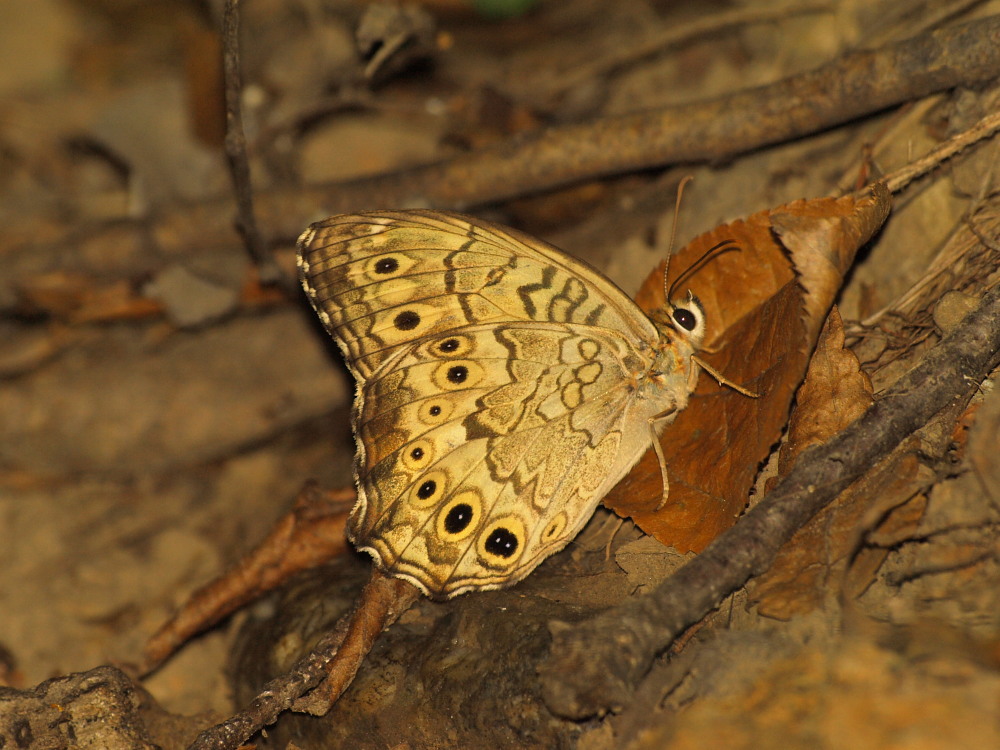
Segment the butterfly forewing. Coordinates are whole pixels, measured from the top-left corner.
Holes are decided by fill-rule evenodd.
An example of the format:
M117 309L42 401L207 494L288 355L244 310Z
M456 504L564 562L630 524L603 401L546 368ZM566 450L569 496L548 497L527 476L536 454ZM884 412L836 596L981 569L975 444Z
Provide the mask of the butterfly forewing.
M417 212L389 212L336 217L313 225L300 240L300 266L306 292L331 335L338 341L356 374L368 378L398 347L432 334L490 322L534 321L587 323L621 330L635 337L655 338L655 330L645 317L634 317L635 305L615 286L578 262L572 270L567 264L573 260L554 248L536 242L531 245L492 225L473 225L448 214Z

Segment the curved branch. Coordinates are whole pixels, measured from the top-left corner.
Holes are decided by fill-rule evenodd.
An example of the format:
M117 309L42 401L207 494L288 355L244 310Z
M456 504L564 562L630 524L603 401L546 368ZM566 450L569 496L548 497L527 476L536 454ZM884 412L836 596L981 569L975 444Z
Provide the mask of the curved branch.
M1000 15L928 33L875 49L849 53L813 71L719 98L551 128L445 161L388 174L308 190L310 202L325 203L328 213L338 213L362 208L421 206L459 209L558 187L580 180L677 163L718 160L813 133L883 109L953 87L993 79L1000 75Z

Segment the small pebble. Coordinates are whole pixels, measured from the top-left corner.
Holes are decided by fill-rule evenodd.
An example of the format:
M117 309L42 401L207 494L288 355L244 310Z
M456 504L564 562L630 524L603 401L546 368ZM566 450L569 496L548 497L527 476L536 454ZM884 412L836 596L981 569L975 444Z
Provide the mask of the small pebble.
M979 305L980 301L979 297L956 291L949 291L940 298L933 312L933 319L936 326L945 334L949 333L955 329L965 317L969 313Z

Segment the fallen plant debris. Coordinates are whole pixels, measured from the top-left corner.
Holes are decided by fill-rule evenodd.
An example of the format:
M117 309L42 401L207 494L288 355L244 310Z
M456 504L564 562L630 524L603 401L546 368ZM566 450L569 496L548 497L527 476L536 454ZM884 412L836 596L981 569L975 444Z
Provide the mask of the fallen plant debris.
M622 706L660 649L718 604L721 591L731 591L768 568L779 548L810 518L945 406L969 400L988 373L1000 364L1000 286L987 293L977 309L964 319L962 327L953 332L855 422L832 439L806 453L764 499L745 515L740 524L722 535L651 594L578 627L556 632L552 658L543 674L549 706L560 715L581 718Z
M260 235L253 254L240 245L222 150L222 4L46 3L9 0L17 6L0 38L35 40L29 50L8 42L0 82L0 216L0 515L8 532L0 560L0 742L52 744L69 733L107 748L187 748L199 732L230 717L195 747L237 748L244 740L281 747L492 746L683 747L836 736L877 746L904 735L922 748L996 745L998 594L995 372L996 289L1000 278L995 130L1000 125L996 45L1000 2L770 3L721 13L644 3L539 3L527 14L497 25L430 0L412 30L359 30L360 10L308 10L276 0L241 3L244 155L233 149L237 190L253 201ZM667 432L672 503L654 515L660 472L650 458L608 499L650 531L601 509L576 541L515 587L435 604L376 576L351 620L370 563L344 552L343 520L354 493L349 486L348 378L291 295L270 282L295 267L288 242L310 222L336 211L409 206L465 207L581 254L630 290L666 256L674 188L686 171L696 174L677 232L733 239L741 249L717 257L687 281L705 304L714 340L704 359L761 398L729 397L703 374L697 401ZM140 689L122 671L92 666L113 658L152 671ZM889 203L860 186L883 182L894 195L893 219L877 231ZM146 645L142 643L189 590L197 593ZM655 308L663 280L655 278L638 297ZM796 198L858 189L853 196L796 202Z
M798 201L720 227L697 238L677 254L676 265L684 268L686 259L722 242L731 242L740 250L718 257L689 281L720 333L707 340L709 347L724 341L710 359L717 370L761 393L760 399L749 400L715 386L708 377L702 377L700 391L663 438L664 448L675 481L665 507L649 512L660 470L649 453L608 497L605 504L620 515L632 517L642 530L680 551L701 550L735 521L744 507L759 464L765 460L786 424L793 396L802 379L822 323L857 250L876 233L889 214L890 196L884 185L876 184L867 197ZM654 270L638 294L640 304L650 311L662 304L662 287Z
M461 210L558 187L571 182L660 165L725 159L746 151L812 133L880 109L961 85L968 86L995 78L1000 68L1000 19L992 18L895 44L881 51L856 53L815 72L714 101L693 103L653 113L618 117L554 129L432 165L332 185L296 187L292 190L259 189L256 204L257 219L273 240L291 241L313 217L387 206L421 205ZM153 216L152 233L165 256L183 255L193 247L230 245L233 207L230 199L178 207ZM42 245L37 237L11 237L11 244L0 250L10 256L50 254L71 241L74 228ZM142 225L134 229L115 227L90 240L125 256L148 230ZM799 112L789 111L788 101L802 101ZM757 113L759 121L748 122L746 113ZM934 50L935 59L926 59L928 50Z
M136 670L143 675L154 670L190 638L215 624L242 606L258 598L288 579L293 573L316 566L346 552L347 546L344 529L347 514L355 499L355 491L323 492L314 484L308 484L301 492L291 512L280 519L265 539L232 570L191 595L184 607L160 627L147 641L142 661Z

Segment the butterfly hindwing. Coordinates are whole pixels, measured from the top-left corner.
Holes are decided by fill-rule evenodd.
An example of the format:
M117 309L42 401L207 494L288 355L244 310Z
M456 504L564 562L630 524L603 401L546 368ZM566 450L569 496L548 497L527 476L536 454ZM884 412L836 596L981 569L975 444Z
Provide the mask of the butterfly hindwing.
M406 570L430 591L445 593L515 581L572 537L604 493L596 492L613 463L612 449L618 446L628 392L623 386L625 370L618 356L597 360L602 347L621 345L616 338L600 343L574 326L509 325L473 328L459 335L465 341L455 358L431 354L456 338L450 334L415 348L392 367L392 399L379 398L381 380L372 381L359 399L361 409L354 424L360 438L359 477L365 498L351 519L352 538L398 572ZM461 386L452 387L447 375L457 367L468 370ZM497 534L507 540L501 551L492 554L486 542Z

